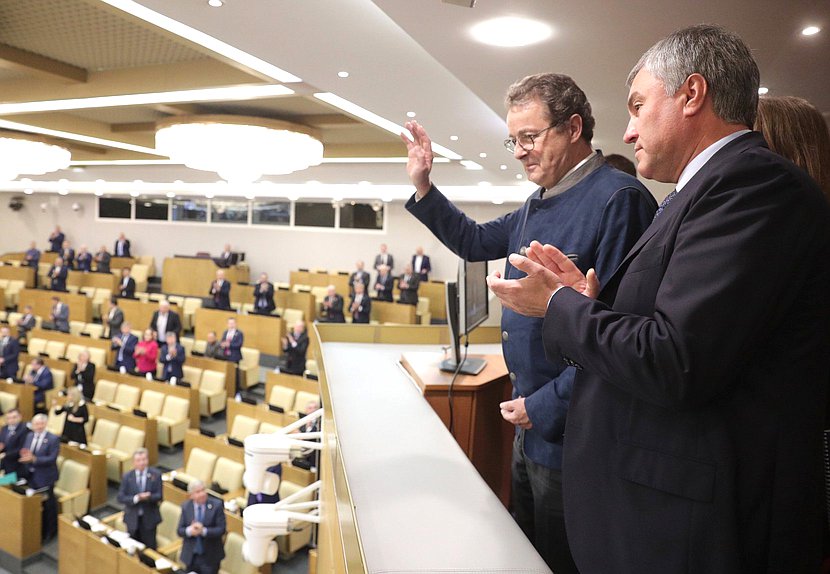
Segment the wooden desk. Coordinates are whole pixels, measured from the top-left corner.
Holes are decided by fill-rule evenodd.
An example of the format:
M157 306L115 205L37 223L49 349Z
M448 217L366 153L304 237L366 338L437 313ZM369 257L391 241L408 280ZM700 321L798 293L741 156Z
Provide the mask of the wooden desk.
M59 539L58 548L59 552L58 561L58 574L86 574L88 570L98 569L98 565L89 563L87 555L87 544L91 536L86 530L73 526L72 522L68 517L61 515L58 520L58 535Z
M510 463L514 428L500 417L499 403L511 399L512 387L502 355L486 355L487 365L481 373L475 376L459 375L453 388L454 425L453 436L484 479L507 507L510 497ZM440 371L439 366L444 357L439 353L411 352L403 354L401 362L423 393L425 398L447 427L449 423L449 405L447 395L452 374Z
M32 306L33 314L42 316L47 321L52 311L53 304L52 297L56 296L60 298L61 302L69 306L69 319L75 321L92 322L92 299L82 294L46 290L24 289L20 291L18 307L22 309L27 304Z
M106 455L104 452L94 453L90 450L81 448L78 446L62 443L60 450L62 456L66 459L71 459L90 468L90 510L102 506L106 504L108 495L107 488Z
M203 298L209 296L210 283L216 278L216 272L219 268L211 258L174 257L176 258L164 258L162 272L162 289L163 293L191 296ZM236 300L235 290L240 288L235 284L241 282L247 282L249 278L249 270L245 267L235 267L225 268L225 278L232 283L231 294L231 300Z
M138 263L138 259L131 257L120 257L112 256L110 262L110 268L114 274L120 275L120 269L127 267L131 268L133 265Z
M119 298L118 305L122 310L126 321L130 323L133 329L143 331L151 325L152 317L155 312L159 310L159 304L157 301L147 302L143 302L137 299ZM184 321L183 312L176 304L171 302L170 307L179 317L181 321ZM108 310L101 313L106 316Z
M290 271L289 281L291 285L307 285L315 287L326 287L329 285L335 285L336 292L348 300L349 294L349 274L343 275L336 273L326 273L307 271L298 271Z
M219 339L227 326L227 321L230 316L237 320L237 327L244 335L244 346L257 349L264 353L272 355L282 355L281 338L285 333L284 321L280 317L264 315L240 315L233 312L202 308L198 308L195 312L194 323L195 339L205 340L208 332L215 331Z
M35 284L35 272L34 268L28 267L17 267L6 265L0 267L0 278L12 280L23 280L26 288L33 288Z
M20 412L21 416L24 421L30 420L34 414L34 399L35 387L32 385L13 383L9 383L5 380L0 380L0 391L2 391L17 396L17 407Z
M429 298L429 310L433 319L446 320L446 287L445 282L441 281L420 282L418 292L419 296Z
M381 323L416 324L416 306L405 304L373 300L371 308L371 320L380 322Z
M120 425L136 429L145 433L144 446L148 452L148 460L151 465L157 464L158 460L158 452L157 421L153 418L145 418L136 416L132 412L118 411L109 408L105 406L96 405L90 402L88 405L90 415L95 416L97 420L104 419L109 420Z
M6 487L0 487L0 507L3 513L3 526L0 531L0 566L13 571L22 571L22 561L27 558L41 551L41 512L42 496L36 495L29 497L18 494Z
M118 277L111 273L84 272L78 271L68 271L67 286L88 287L108 289L114 291L118 283Z

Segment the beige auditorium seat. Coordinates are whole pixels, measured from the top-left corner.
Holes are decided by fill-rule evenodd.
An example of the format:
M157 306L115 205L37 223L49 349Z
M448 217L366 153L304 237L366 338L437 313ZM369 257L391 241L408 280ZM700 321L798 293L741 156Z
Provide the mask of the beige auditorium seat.
M211 487L215 484L228 492L222 497L228 500L241 494L244 489L243 484L244 464L223 457L219 457L216 462L210 483L206 486Z
M53 398L56 398L59 393L65 388L66 382L66 372L58 369L51 370L53 381L53 388L44 392L44 396L46 405L51 405Z
M20 291L25 288L25 282L21 280L10 280L8 285L5 289L6 307L16 307L18 304Z
M259 431L260 421L254 418L241 415L237 415L234 419L229 435L231 438L242 441L248 436L255 434Z
M3 311L1 312L6 313L5 320L7 320L10 326L17 326L18 322L23 316L23 314L19 312L7 312ZM0 284L0 288L3 288L2 284Z
M131 412L137 405L139 401L141 393L140 388L131 386L126 384L119 384L114 399L110 404L122 411Z
M149 297L149 293L145 292L138 292L138 290L135 294L135 298L144 303L148 303L150 301Z
M197 479L201 481L206 485L210 485L216 463L218 457L214 454L199 448L193 448L190 452L184 470L177 472L176 477L188 483L193 479Z
M59 513L71 516L83 516L89 511L90 494L89 485L90 471L89 467L73 460L64 460L60 468L59 478L54 486L54 494L58 501Z
M99 348L92 347L88 349L90 356L90 362L96 365L96 369L105 369L106 365L106 350Z
M66 291L71 294L80 294L79 291L79 287L74 285L70 285L66 286Z
M5 413L12 409L17 407L18 400L17 395L10 393L0 391L0 408L4 414Z
M106 450L107 476L108 479L115 482L120 482L123 474L132 468L132 461L134 452L139 448L144 447L145 435L144 431L121 425L114 445Z
M307 377L310 376L319 377L319 373L318 366L316 360L312 359L306 359L305 369L303 375Z
M166 299L166 295L162 293L150 293L149 296L149 300L158 302Z
M143 265L147 266L147 272L149 277L154 277L157 275L156 270L155 260L154 256L150 255L142 255L137 257L138 262Z
M291 410L300 413L305 413L306 405L311 401L316 401L319 406L320 402L319 395L315 394L305 391L298 391L295 400L294 404Z
M46 348L47 342L45 339L33 337L28 340L28 351L29 355L36 356L40 355L42 353L46 353Z
M70 323L70 334L75 336L79 336L83 331L85 324L83 321L79 321L72 320Z
M92 448L105 451L114 446L121 426L116 422L104 419L97 420L92 434L89 439L89 443Z
M285 308L282 314L282 316L286 326L286 329L290 329L295 324L299 321L304 320L304 314L302 310L295 309L289 308Z
M296 390L291 388L279 385L274 385L268 398L268 403L275 406L282 408L284 412L289 412L292 408L294 404L296 396Z
M187 330L193 329L196 310L202 307L202 301L200 298L190 297L186 297L182 306L182 311L184 327Z
M99 379L95 386L94 394L92 399L95 404L108 404L114 402L118 387L118 383L103 379Z
M74 344L67 345L65 353L65 359L73 363L76 363L80 353L87 349L84 345Z
M169 447L183 442L189 422L189 401L179 397L167 396L162 409L161 414L156 417L157 423L158 444Z
M62 358L66 351L66 343L59 341L53 341L49 340L51 341L47 341L45 349L46 354L52 359L56 360Z
M78 289L78 292L90 298L94 298L95 289L96 291L95 287L87 286L83 286Z
M177 307L173 309L178 313L181 314L181 309L184 303L184 297L177 295L171 295L166 298L171 304Z
M106 311L108 308L108 303L112 296L112 289L99 288L95 290L92 302L92 307L93 317L100 318L102 314L106 315Z
M253 303L242 303L241 306L240 310L242 314L253 314L254 310L255 310L254 305Z
M143 264L138 263L132 265L130 273L131 277L135 280L136 286L136 291L147 291L149 274L148 266Z
M66 417L66 413L64 411L59 415L55 412L58 407L54 406L49 410L46 430L51 433L59 437L62 435Z
M177 529L181 514L181 506L168 501L162 501L159 508L162 521L157 527L156 533L158 549L159 553L169 558L172 558L181 545L181 540L178 535Z
M190 383L193 388L199 388L200 384L203 374L203 369L187 365L182 365L183 376L183 380Z
M242 347L241 351L242 355L242 359L238 366L240 374L240 384L242 388L249 388L259 383L260 373L260 368L259 363L261 354L259 350L247 347Z
M225 386L225 374L209 370L205 370L202 375L202 379L199 388L200 412L201 416L211 416L225 409L227 398L227 392Z
M82 333L87 334L92 338L102 338L104 331L104 327L102 324L94 323L86 323Z
M312 527L311 523L299 522L296 529L287 535L277 537L278 550L280 554L289 556L310 543L312 535ZM283 479L279 488L280 500L284 499L305 487ZM309 493L294 500L295 503L312 501L313 497L313 493Z
M141 394L141 398L137 408L147 414L148 417L155 418L161 415L165 399L165 394L157 391L146 390Z
M185 355L191 355L193 350L194 340L192 337L180 337L179 342L185 350Z
M225 557L220 564L219 574L257 574L258 570L255 566L245 561L242 552L242 547L245 540L243 536L234 532L228 532L224 545Z
M261 434L270 434L276 432L283 427L270 423L266 422L262 422L258 432Z
M206 346L207 344L206 340L194 340L191 352L196 352L202 354L206 353Z

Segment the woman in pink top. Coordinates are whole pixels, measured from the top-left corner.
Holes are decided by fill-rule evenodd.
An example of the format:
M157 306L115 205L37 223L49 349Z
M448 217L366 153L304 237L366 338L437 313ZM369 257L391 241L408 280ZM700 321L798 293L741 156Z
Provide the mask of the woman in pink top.
M142 375L149 373L155 374L157 366L157 360L159 348L152 329L145 329L143 336L143 340L138 343L135 350L134 355L138 372Z

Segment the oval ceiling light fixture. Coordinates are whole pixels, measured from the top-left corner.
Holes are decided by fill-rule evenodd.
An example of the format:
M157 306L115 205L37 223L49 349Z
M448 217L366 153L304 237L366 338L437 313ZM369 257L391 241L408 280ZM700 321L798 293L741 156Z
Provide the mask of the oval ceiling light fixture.
M0 181L12 181L22 174L31 175L42 175L69 167L71 159L71 154L67 149L13 132L0 132L0 155L3 159L0 165Z
M803 29L802 28L801 34L805 36L812 36L818 34L821 30L819 27L815 26L808 26Z
M500 47L523 47L541 42L551 37L553 32L551 26L539 21L516 17L500 17L478 23L469 30L474 40L488 45Z

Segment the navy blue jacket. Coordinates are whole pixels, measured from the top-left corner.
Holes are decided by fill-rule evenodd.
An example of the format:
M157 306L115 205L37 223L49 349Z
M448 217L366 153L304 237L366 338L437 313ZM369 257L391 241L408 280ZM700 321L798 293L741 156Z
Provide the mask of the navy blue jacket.
M13 433L8 425L5 426L0 429L0 443L4 443L4 447L2 451L5 455L0 462L0 468L7 474L17 471L19 478L21 474L19 459L20 448L24 445L26 438L30 431L26 425L22 422L16 426Z
M54 264L50 269L48 275L51 281L50 286L51 290L60 291L66 291L66 283L68 271L68 264L64 263L58 270Z
M54 388L53 377L51 371L48 366L44 365L43 366L39 376L36 371L31 372L33 378L32 383L36 388L34 395L34 399L35 403L42 403L45 399L45 391L50 390Z
M58 479L57 457L60 451L60 439L55 435L44 431L44 436L38 450L35 454L35 462L25 464L28 483L31 488L36 489L53 486ZM35 433L30 432L24 441L23 448L32 449Z
M226 361L239 363L242 359L241 349L244 343L244 334L238 329L236 329L232 338L229 343L228 347L221 350L222 356ZM228 330L224 330L221 341L223 342L227 341L228 334Z
M230 293L231 285L229 281L223 280L221 287L216 290L215 283L211 283L211 287L209 293L213 299L214 307L218 309L223 309L227 310L231 309L230 300Z
M561 194L541 200L541 189L534 192L521 208L488 223L478 224L465 215L434 187L422 200L416 202L413 196L406 205L407 209L433 232L437 238L460 257L470 261L494 260L519 252L533 240L556 246L571 257L583 272L594 267L601 282L608 279L634 243L650 223L656 210L656 202L646 188L635 178L605 164L589 174L575 185ZM503 352L513 385L513 398L525 397L525 408L533 426L525 433L524 446L526 455L537 464L558 469L562 466L563 431L573 385L574 369L560 360L551 363L546 359L542 339L542 319L525 317L505 308L502 312ZM525 275L506 261L504 277L511 280Z
M226 530L226 523L223 502L216 498L208 496L205 506L202 522L206 530L203 538L202 536L203 559L207 564L217 569L225 554L222 539ZM196 538L187 535L186 530L195 519L195 508L192 500L187 500L182 506L182 510L177 530L178 534L183 540L181 559L189 569L191 567L196 549Z
M349 308L352 315L353 323L369 323L371 314L371 300L368 295L364 292L360 304L355 307L355 298L353 295Z
M119 489L117 500L124 505L124 520L129 532L135 532L138 528L139 509L142 511L143 521L143 527L157 526L161 521L159 506L162 496L162 488L161 473L155 468L149 466L145 469L146 479L144 491L150 492L150 499L135 501L135 496L142 492L137 481L136 470L132 469L124 474Z
M114 344L111 347L115 354L115 363L116 367L124 366L128 372L133 373L136 367L136 362L134 357L134 353L139 340L135 335L128 333L125 340L123 334L119 334L116 338L121 339L122 343L120 347ZM119 361L119 355L121 355L121 359Z
M7 343L3 349L2 353L3 363L0 367L0 378L16 378L19 366L18 359L20 350L18 341L13 337L9 336ZM0 346L2 346L2 339L0 339Z
M254 304L255 312L270 314L276 307L274 300L274 286L269 282L264 285L266 285L265 291L261 291L261 284L257 283L254 287Z
M163 373L163 380L167 381L174 377L180 382L183 378L183 371L182 366L185 360L185 350L178 342L175 346L177 356L168 358L169 349L167 344L163 345L159 353L159 361L164 364Z
M49 251L54 252L60 252L62 248L63 241L65 240L65 236L61 231L56 235L50 235L48 242L50 243L50 247Z
M83 253L79 253L76 258L76 269L79 271L83 271L87 272L91 271L92 258L92 254L88 252Z

